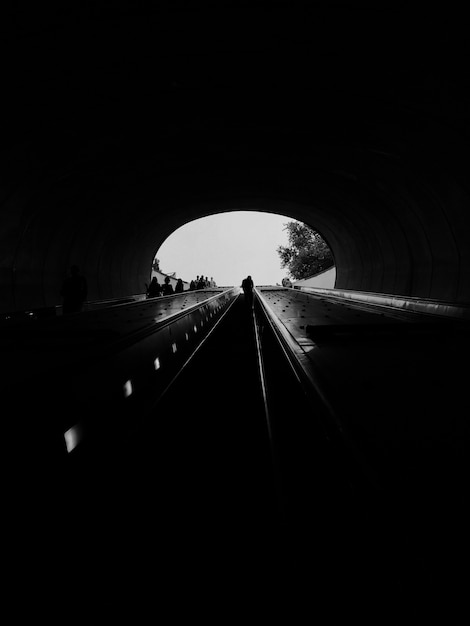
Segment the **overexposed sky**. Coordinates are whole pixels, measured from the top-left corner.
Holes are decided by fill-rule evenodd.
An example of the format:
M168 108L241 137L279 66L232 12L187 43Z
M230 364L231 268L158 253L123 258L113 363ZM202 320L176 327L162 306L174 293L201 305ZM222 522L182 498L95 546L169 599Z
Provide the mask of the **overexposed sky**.
M287 276L287 269L281 269L280 258L276 251L278 246L288 244L287 235L283 226L293 218L264 212L244 211L232 211L209 216L185 224L168 237L157 252L161 271L165 273L176 272L177 276L188 282L197 275L212 276L219 286L240 285L243 278L251 274L255 285L274 285L281 282L282 278Z

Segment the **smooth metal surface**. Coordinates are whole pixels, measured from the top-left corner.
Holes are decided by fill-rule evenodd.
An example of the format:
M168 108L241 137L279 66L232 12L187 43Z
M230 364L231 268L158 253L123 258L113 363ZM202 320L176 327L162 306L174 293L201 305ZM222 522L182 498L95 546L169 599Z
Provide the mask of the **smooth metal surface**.
M98 355L107 350L128 345L154 332L160 327L172 323L203 305L207 304L212 313L216 307L215 302L226 297L230 290L210 289L156 298L88 311L65 318L64 317L26 320L20 324L3 324L0 328L0 346L8 365L2 373L2 383L21 377L35 376L38 369L51 371L61 367L68 367L78 359L84 359L88 353Z
M60 407L66 403L67 410L59 411L46 421L52 434L49 439L54 450L51 454L61 455L61 450L73 453L90 445L110 445L120 439L122 433L141 427L156 400L200 345L239 294L239 288L234 288L203 300L183 312L179 309L163 321L153 325L153 332L131 333L129 342L107 345L100 348L95 346L84 352L81 359L70 360L66 367L59 359L54 363L55 369L49 371L44 368L38 373L24 368L16 382L16 387L27 388L27 376L32 376L35 388L48 391L44 407L56 402ZM80 428L80 445L75 446L70 437L78 423ZM22 414L22 404L17 397L17 411Z
M431 315L448 317L466 320L470 320L470 305L456 304L450 302L440 301L424 298L367 292L349 290L303 287L295 287L295 289L300 290L304 292L331 298L347 300L354 302L370 304L385 308Z
M214 310L210 305L203 306L201 310L194 311L171 326L172 335L175 339L179 334L179 338L183 344L189 341L192 335L199 333L199 340L195 342L195 346L189 351L189 355L186 359L179 367L174 369L174 374L166 385L161 391L158 396L157 403L177 380L191 362L193 358L203 347L205 343L212 335L222 320L230 310L239 295L239 291L237 288L230 298L226 299L223 305L217 304ZM209 322L214 315L214 320L203 333L198 330L204 327L204 321ZM161 366L160 359L158 359L158 370ZM176 341L171 345L178 345ZM177 350L173 350L174 355Z
M403 441L420 441L424 438L431 444L446 441L458 446L462 437L453 428L454 421L468 401L466 390L466 370L461 366L470 347L469 325L449 320L429 322L429 317L407 312L381 310L373 307L368 311L366 303L333 302L319 295L298 291L297 298L292 294L295 290L270 290L260 289L260 299L278 322L280 333L291 341L303 369L308 372L334 414L341 416L341 422L355 440L362 441L376 464L383 455L383 446L401 446Z
M343 426L334 408L324 390L321 378L318 371L314 369L308 353L317 348L317 344L308 337L299 333L295 333L297 326L300 330L304 330L300 324L296 326L291 323L293 310L288 312L291 317L284 316L283 320L279 312L285 312L289 302L293 303L289 293L266 294L267 289L256 290L256 295L268 320L284 347L284 352L296 371L300 381L305 378L319 396L339 432L344 432ZM303 304L298 304L303 308L299 309L304 311Z
M378 480L374 471L369 465L357 447L342 418L330 396L326 379L311 358L311 351L317 348L316 344L312 341L302 343L296 340L260 292L261 290L255 289L256 296L267 319L279 341L285 355L301 384L303 390L310 402L316 419L319 419L323 426L325 435L329 439L343 446L354 461L351 471L359 471L367 480L371 486L377 487ZM314 409L316 403L313 398L314 394L320 401L324 410L320 413ZM285 305L286 301L284 299L281 304ZM279 304L278 298L274 303Z
M326 327L331 328L348 326L352 327L356 326L402 324L411 320L417 321L415 317L411 318L409 314L401 314L399 318L395 312L386 315L381 311L359 307L353 303L347 302L334 302L318 295L285 288L258 288L258 292L266 304L273 313L283 324L297 342L305 348L311 348L315 346L307 327Z
M149 384L154 386L153 396L157 394L161 385L166 383L180 369L187 358L204 339L222 315L227 307L238 295L239 289L235 288L204 300L194 305L183 313L180 308L172 315L154 325L151 332L142 333L138 336L132 334L127 345L123 344L117 352L113 350L105 351L96 359L97 363L88 368L90 379L96 381L92 386L93 394L121 398L123 386L130 380L135 391L133 399L139 396L139 389L146 395ZM108 372L103 376L103 363L107 366Z
M220 289L210 289L182 293L169 296L162 296L129 303L120 304L91 311L86 311L82 314L75 316L69 321L77 328L101 329L104 325L107 329L123 335L128 335L130 331L143 330L182 312L224 292Z

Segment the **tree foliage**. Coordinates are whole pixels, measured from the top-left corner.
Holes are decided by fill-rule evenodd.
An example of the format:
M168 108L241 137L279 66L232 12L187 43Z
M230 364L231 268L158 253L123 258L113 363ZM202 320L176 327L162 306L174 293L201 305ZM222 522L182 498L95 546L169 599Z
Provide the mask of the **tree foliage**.
M277 251L281 260L281 267L286 268L290 277L297 280L309 277L327 269L334 265L334 261L332 253L328 245L319 233L305 224L295 221L291 221L284 225L288 235L288 246L278 246Z

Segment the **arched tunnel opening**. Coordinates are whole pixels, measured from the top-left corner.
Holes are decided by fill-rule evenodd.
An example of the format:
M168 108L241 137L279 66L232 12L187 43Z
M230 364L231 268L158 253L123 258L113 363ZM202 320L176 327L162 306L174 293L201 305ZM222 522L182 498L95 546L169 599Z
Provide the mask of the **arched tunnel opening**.
M337 271L336 287L341 288L436 299L457 303L468 302L467 233L464 220L467 197L464 188L441 172L428 181L403 179L409 175L399 172L385 160L386 174L393 181L383 182L382 177L371 181L368 171L365 180L322 172L321 181L310 181L312 196L298 200L296 191L281 191L284 198L274 197L240 198L228 201L222 196L217 200L197 204L160 199L157 210L152 197L138 198L143 189L136 186L123 207L124 194L116 189L118 182L106 181L106 189L98 189L95 180L72 181L73 175L46 186L48 195L35 194L7 212L4 220L2 300L3 312L53 306L60 302L59 291L65 269L76 263L89 278L89 299L94 300L123 297L142 291L156 248L182 223L206 214L212 204L216 210L256 206L263 210L276 210L297 220L315 225L328 241L334 254ZM382 159L373 157L375 164Z
M227 418L241 395L221 386L248 371L256 392L258 417L264 413L263 394L272 394L281 426L295 522L281 533L263 517L263 532L257 532L266 560L259 569L286 600L286 615L301 591L301 604L311 609L309 589L321 589L336 607L339 593L348 598L346 615L374 595L400 620L408 600L418 621L426 604L432 617L440 597L444 616L463 596L462 555L468 556L468 427L464 413L470 291L470 225L468 37L463 9L438 7L415 10L407 3L334 2L321 4L253 1L249 3L74 3L61 7L12 7L3 39L0 165L0 297L3 393L14 505L23 532L18 543L68 545L70 528L92 563L105 540L112 561L120 530L130 553L135 537L150 543L157 563L161 544L154 531L160 521L155 484L168 479L165 512L182 512L174 528L166 524L173 541L199 539L187 519L196 520L200 485L224 480L209 461L224 465L240 503L245 493L229 463L240 469L254 508L265 476L261 471L252 485L244 454L258 467L244 404L237 404L237 424ZM178 227L205 216L231 211L269 211L312 226L324 236L334 255L336 278L331 294L296 289L258 290L249 309L250 295L221 291L185 304L183 298L127 303L67 319L37 320L37 324L7 324L3 314L56 309L65 272L75 264L87 278L89 301L122 301L143 291L157 250ZM155 399L185 367L191 350L202 359L192 372L203 377L208 364L219 385L217 406L178 389L160 414ZM363 453L381 471L385 485L376 500L367 498L372 473L358 461ZM171 489L174 458L182 460L181 491ZM205 521L218 511L209 488ZM193 507L189 516L178 498L184 490ZM319 550L326 570L311 572ZM228 552L227 539L238 532L215 533ZM266 452L266 422L257 431ZM245 573L255 552L243 551ZM170 444L166 447L159 438L161 426ZM213 556L214 572L224 559ZM172 419L185 401L180 421ZM351 293L363 300L344 302ZM220 323L226 334L211 332ZM357 577L362 562L369 571ZM206 455L197 456L197 440ZM273 378L264 386L262 373Z
M157 250L149 273L162 282L169 273L174 287L180 277L184 289L195 288L200 277L210 286L230 286L241 285L242 278L251 275L256 285L291 285L298 279L310 279L308 285L322 284L334 287L334 259L328 245L317 229L281 214L256 211L240 211L219 212L188 222L174 231ZM327 278L313 277L331 268Z
M140 291L156 247L181 224L210 212L215 204L223 210L250 208L279 211L317 227L330 244L336 260L338 288L414 296L461 303L469 300L468 181L466 166L469 133L466 115L467 84L462 63L465 39L456 12L446 21L432 8L423 15L401 6L377 9L352 3L309 12L304 6L289 10L282 2L268 9L263 2L228 10L233 22L226 23L223 10L203 6L193 12L184 3L157 9L121 5L108 12L100 2L93 13L76 8L56 14L54 10L12 11L12 26L5 40L14 61L5 68L6 108L2 147L1 311L54 306L64 269L76 262L90 278L91 299L120 298ZM222 26L210 28L210 14Z
M429 147L428 129L423 129L423 134L406 146L406 157L392 147L379 151L372 147L352 145L348 148L299 144L276 134L251 131L245 137L251 147L244 146L239 133L227 144L227 133L208 143L206 134L192 133L192 142L199 146L197 159L183 164L163 156L150 162L118 162L108 152L103 163L77 162L64 170L44 172L43 161L34 172L35 181L28 180L25 162L31 155L26 151L9 157L18 170L6 180L2 236L2 311L11 311L52 306L58 303L58 292L65 268L76 263L89 278L89 297L93 300L122 297L141 291L156 249L181 224L216 211L253 209L278 212L316 227L323 234L333 251L337 272L336 288L423 297L457 303L468 302L468 230L466 222L467 188L459 172L463 147L449 134ZM301 147L301 168L285 158ZM251 162L254 146L267 156ZM229 144L239 155L223 157ZM121 146L119 153L134 151L135 147ZM167 139L174 148L179 138ZM174 172L162 172L162 168L175 168ZM379 133L374 142L384 143ZM450 172L452 157L456 170Z

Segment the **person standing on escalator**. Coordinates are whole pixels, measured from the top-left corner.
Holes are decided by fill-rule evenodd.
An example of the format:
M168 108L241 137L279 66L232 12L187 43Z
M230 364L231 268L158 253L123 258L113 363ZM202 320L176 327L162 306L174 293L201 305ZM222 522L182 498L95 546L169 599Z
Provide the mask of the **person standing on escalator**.
M182 293L184 290L184 286L183 282L181 278L178 278L177 283L175 287L175 293Z
M147 291L147 297L150 298L160 296L161 292L161 286L156 276L153 276Z
M162 287L162 294L163 296L170 295L174 294L174 289L172 285L171 284L170 279L167 275L164 280L164 283Z
M245 300L250 307L253 307L253 294L254 284L251 276L249 275L243 279L241 286L244 292Z

